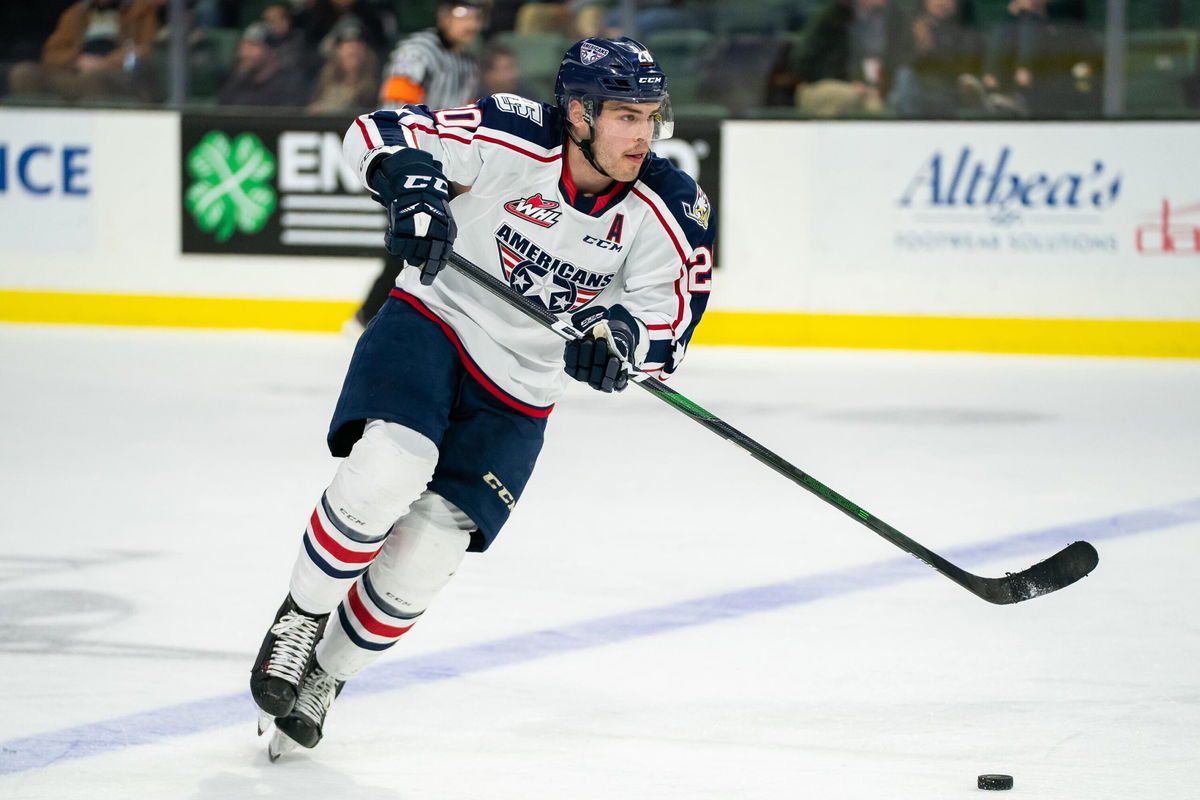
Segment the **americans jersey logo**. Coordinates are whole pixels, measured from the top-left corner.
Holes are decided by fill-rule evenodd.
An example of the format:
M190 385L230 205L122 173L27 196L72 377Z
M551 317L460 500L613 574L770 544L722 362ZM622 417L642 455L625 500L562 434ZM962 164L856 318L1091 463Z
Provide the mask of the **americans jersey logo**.
M554 313L572 312L589 303L612 282L614 275L594 272L574 265L552 255L505 223L494 232L501 264L506 278L513 289Z
M528 198L520 198L505 203L504 207L506 211L543 227L551 227L561 218L562 212L553 210L559 208L559 202L546 200L542 197L540 192Z
M580 53L582 61L585 65L589 65L603 58L609 54L609 50L589 42L584 42L581 46Z

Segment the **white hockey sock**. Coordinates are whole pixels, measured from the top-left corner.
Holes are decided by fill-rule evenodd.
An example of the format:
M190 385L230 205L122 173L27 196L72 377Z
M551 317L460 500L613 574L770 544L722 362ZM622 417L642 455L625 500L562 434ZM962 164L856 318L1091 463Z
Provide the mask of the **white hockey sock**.
M466 514L436 494L425 492L405 517L398 521L379 556L354 583L330 620L316 653L321 667L340 680L348 680L375 660L409 630L457 569L466 551L474 525Z
M437 459L437 447L421 434L394 423L371 420L348 457L343 460L332 482L311 516L292 570L290 591L299 608L314 614L329 613L346 594L347 587L363 573L380 552L395 521L405 514L431 478Z

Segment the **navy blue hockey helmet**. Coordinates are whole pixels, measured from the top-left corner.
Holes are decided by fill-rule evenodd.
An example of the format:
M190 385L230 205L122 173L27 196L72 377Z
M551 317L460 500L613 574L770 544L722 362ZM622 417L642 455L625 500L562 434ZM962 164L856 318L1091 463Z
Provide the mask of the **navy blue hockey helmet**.
M670 138L673 132L673 122L667 90L667 78L654 57L644 45L629 37L609 38L592 37L580 41L570 47L562 59L555 83L555 100L567 120L570 99L578 99L583 103L585 120L591 128L604 100L624 100L634 103L659 102L660 107L654 118L653 140Z

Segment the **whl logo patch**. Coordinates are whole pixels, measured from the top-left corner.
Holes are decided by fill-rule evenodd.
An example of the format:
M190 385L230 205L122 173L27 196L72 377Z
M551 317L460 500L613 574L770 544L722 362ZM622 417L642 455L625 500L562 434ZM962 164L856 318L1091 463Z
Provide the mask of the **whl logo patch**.
M210 131L187 155L187 169L194 182L186 192L184 202L201 231L212 234L218 242L226 242L236 230L246 234L259 233L277 207L276 190L269 183L276 171L276 159L256 135L244 132L232 140L222 131Z
M562 211L554 211L561 205L557 202L546 200L539 193L527 198L521 198L504 203L504 209L510 213L546 228L552 227L562 216Z

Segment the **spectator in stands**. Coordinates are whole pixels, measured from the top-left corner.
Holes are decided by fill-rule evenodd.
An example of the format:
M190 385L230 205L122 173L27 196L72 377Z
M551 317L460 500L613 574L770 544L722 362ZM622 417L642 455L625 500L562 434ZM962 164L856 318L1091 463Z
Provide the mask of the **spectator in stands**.
M504 46L496 44L488 44L482 49L479 60L480 82L479 96L483 96L502 93L508 93L548 102L553 98L539 98L536 92L521 80L518 62L512 50Z
M964 25L961 19L959 0L923 0L922 7L912 24L913 42L912 70L917 86L912 109L897 109L903 116L919 116L929 118L951 118L963 115L981 115L984 111L978 76L982 69L983 43L978 31Z
M239 28L240 21L238 0L190 0L189 5L194 23L197 27L208 28Z
M163 0L82 0L69 6L59 17L55 29L44 45L40 62L22 62L14 66L8 78L13 95L54 95L72 101L84 98L104 99L135 96L141 93L141 65L145 63L161 23L160 13Z
M482 37L484 41L491 41L496 34L514 31L516 27L516 20L519 9L525 2L525 0L490 0L483 8L485 20Z
M911 27L903 12L893 0L832 0L808 24L797 62L800 84L797 90L797 104L802 111L819 116L836 116L846 114L879 113L885 111L885 100L901 106L912 101L899 95L913 88L896 80L899 69L908 65L911 58Z
M410 103L424 104L433 109L461 106L478 95L478 70L476 61L466 52L482 30L483 14L476 0L443 0L437 11L435 27L414 33L400 41L390 57L379 98L386 106Z
M292 10L286 3L274 3L262 9L261 20L267 30L269 44L275 49L281 68L286 69L299 68L307 72L312 61L307 46L304 35L296 26Z
M568 0L567 4L573 18L573 33L575 38L587 38L605 35L607 27L606 19L609 11L609 3L604 0Z
M387 39L382 18L376 8L367 0L311 0L304 15L305 36L309 47L313 49L325 48L321 55L327 57L332 44L332 39L327 40L339 23L351 20L357 21L362 31L363 39L378 56L382 57L387 50Z
M983 79L993 106L1010 106L1015 113L1034 117L1093 116L1099 114L1100 92L1095 78L1102 56L1099 46L1084 25L1082 4L1059 5L1072 11L1071 15L1057 19L1050 19L1047 0L1012 0L1007 7L1008 14L993 30L987 51Z
M363 37L361 28L353 21L339 25L333 33L335 38L333 48L319 76L314 96L307 110L314 113L328 113L343 112L354 116L374 110L379 82L379 60Z
M256 21L246 28L239 43L234 70L218 94L219 102L226 105L275 106L305 106L308 92L303 76L298 70L281 68L278 55L268 42L269 34L264 24Z
M634 19L637 35L641 37L667 31L696 29L704 27L696 15L692 6L684 0L643 0L638 3ZM625 35L622 27L623 11L619 4L608 9L604 18L604 28L606 35L614 36Z

